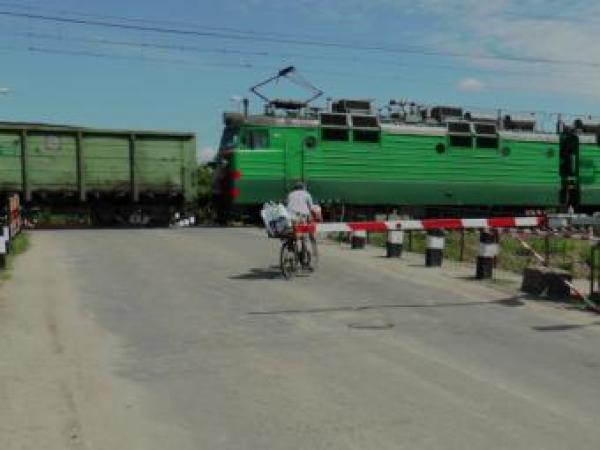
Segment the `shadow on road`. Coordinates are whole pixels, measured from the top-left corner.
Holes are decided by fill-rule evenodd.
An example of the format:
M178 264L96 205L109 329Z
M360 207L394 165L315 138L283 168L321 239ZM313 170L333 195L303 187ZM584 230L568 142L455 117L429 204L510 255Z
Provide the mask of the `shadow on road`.
M246 273L228 277L229 279L236 280L261 280L284 279L280 269L279 265L275 265L268 268L252 268ZM308 277L310 273L300 271L294 276L297 278L301 278Z
M531 328L536 331L547 332L568 331L576 329L588 328L587 327L600 325L598 321L587 324L561 324L545 326L535 326Z
M306 314L319 313L342 312L351 312L371 310L399 308L439 308L460 307L471 306L494 305L498 305L514 307L523 306L524 302L518 297L512 297L494 301L455 302L407 304L380 304L351 306L328 307L301 309L280 310L266 311L253 311L246 313L249 315L266 315L289 314Z
M246 273L228 277L229 279L236 280L268 280L282 278L282 274L279 268L272 268L252 268Z

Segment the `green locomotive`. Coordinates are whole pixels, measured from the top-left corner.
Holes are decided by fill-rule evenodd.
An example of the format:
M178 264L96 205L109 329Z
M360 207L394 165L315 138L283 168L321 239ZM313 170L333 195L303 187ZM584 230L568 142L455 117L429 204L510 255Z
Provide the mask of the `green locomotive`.
M90 214L94 224L105 225L131 224L140 225L164 225L175 215L194 211L197 198L197 171L195 135L190 133L120 130L106 130L55 125L0 122L0 196L18 193L27 209L43 208L53 211L81 211Z
M227 211L251 208L266 201L282 199L295 180L304 180L317 201L327 205L405 209L462 207L487 211L567 208L592 209L600 204L600 150L597 125L578 120L572 128L559 123L553 132L536 132L536 121L531 117L516 118L507 115L479 116L454 107L426 107L391 101L386 113L375 112L371 101L357 100L342 100L331 102L326 109L309 108L306 102L274 100L267 102L264 114L249 115L247 100L243 113L224 113L225 126L217 160L215 191L217 204Z

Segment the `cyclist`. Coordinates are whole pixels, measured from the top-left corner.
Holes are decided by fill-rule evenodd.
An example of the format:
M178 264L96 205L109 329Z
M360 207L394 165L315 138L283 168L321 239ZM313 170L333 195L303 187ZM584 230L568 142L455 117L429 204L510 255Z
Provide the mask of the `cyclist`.
M296 181L293 188L287 197L286 205L293 222L298 223L306 223L310 217L313 206L313 202L312 197L306 188L305 184L301 181Z
M301 181L296 181L293 188L287 198L286 205L291 217L293 224L300 224L307 223L311 216L311 210L314 206L311 194L308 191L305 184ZM302 255L306 255L308 250L307 235L302 235L301 242ZM313 269L308 261L302 261L303 266L306 266L309 270Z

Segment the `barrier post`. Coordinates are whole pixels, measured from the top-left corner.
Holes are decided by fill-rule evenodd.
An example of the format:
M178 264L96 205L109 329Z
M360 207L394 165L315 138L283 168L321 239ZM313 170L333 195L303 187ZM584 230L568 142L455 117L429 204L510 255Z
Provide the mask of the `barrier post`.
M351 236L351 249L361 249L365 248L366 243L367 239L367 232L363 230L357 230L359 231L354 231Z
M434 229L427 232L426 255L426 259L425 263L427 267L438 267L442 266L443 258L443 252L445 240L445 234L443 230L439 229Z
M10 241L11 237L10 228L8 225L4 225L6 226L3 226L3 231L5 250L5 254L9 254L10 252Z
M387 235L386 250L387 258L400 257L403 249L404 231L388 231Z
M599 267L600 255L600 241L591 247L590 252L590 292L589 297L591 301L596 301L600 300L600 281L598 271Z
M494 261L498 253L498 248L497 236L489 230L482 230L480 233L480 240L479 253L476 266L476 279L490 279L493 277Z

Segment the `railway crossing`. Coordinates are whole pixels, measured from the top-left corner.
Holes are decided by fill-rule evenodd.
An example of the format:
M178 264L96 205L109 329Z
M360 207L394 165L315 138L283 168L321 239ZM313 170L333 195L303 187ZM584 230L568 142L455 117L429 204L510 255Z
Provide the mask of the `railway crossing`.
M387 233L386 249L388 257L400 256L403 244L404 232L421 231L427 232L427 247L425 255L425 265L429 267L438 267L442 265L444 244L444 232L451 230L480 230L480 243L476 269L476 278L481 279L492 278L495 260L499 250L498 242L500 233L507 232L515 236L524 249L531 253L540 266L547 265L547 260L533 249L522 236L522 231L537 232L547 236L560 234L562 229L569 229L585 227L589 230L600 228L600 215L591 216L570 214L558 214L543 216L472 218L449 218L414 220L407 219L380 221L313 223L294 225L294 233L298 235L322 235L330 233L350 233L352 249L359 249L365 245L368 233ZM567 290L573 298L583 302L591 310L599 312L600 306L595 302L600 297L599 244L595 244L590 253L591 277L589 296L584 295L568 278L549 271L543 275L537 274L540 285L564 284ZM525 271L523 285L526 286L530 283L527 278L535 272ZM587 237L594 240L593 233L588 233ZM535 289L541 291L548 288L543 286Z

